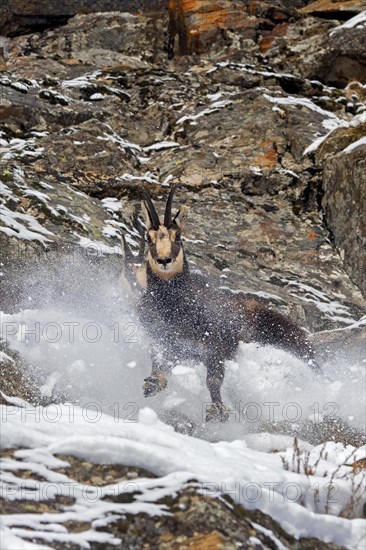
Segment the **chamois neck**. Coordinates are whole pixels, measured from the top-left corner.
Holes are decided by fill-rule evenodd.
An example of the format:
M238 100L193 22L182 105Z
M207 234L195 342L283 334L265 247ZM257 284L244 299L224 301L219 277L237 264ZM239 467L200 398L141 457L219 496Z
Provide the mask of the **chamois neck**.
M185 289L189 286L190 280L190 275L188 263L184 254L183 265L183 270L175 275L170 279L164 279L160 277L153 271L147 262L147 291L168 294L178 292Z

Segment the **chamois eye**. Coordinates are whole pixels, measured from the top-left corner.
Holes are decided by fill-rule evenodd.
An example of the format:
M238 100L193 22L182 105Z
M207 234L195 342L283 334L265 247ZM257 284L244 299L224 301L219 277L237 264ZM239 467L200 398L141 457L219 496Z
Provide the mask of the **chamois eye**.
M175 241L179 241L181 240L181 236L180 233L177 232L175 237Z

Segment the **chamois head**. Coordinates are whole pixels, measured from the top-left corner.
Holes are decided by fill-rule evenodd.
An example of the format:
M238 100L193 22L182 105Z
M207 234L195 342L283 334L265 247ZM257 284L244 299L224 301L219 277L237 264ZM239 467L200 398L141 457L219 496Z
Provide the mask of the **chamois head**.
M172 219L172 205L173 197L176 187L174 184L168 196L166 205L163 224L161 223L151 199L146 190L142 188L143 199L142 205L147 231L148 250L147 257L148 264L153 272L162 279L169 280L178 274L183 272L184 264L184 254L181 239L181 232L186 216L187 208L183 205Z

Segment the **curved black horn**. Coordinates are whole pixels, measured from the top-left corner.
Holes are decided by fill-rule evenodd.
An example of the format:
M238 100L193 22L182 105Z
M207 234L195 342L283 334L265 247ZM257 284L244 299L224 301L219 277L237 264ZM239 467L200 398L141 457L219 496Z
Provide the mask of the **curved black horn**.
M158 230L160 225L159 217L158 216L150 196L144 187L141 186L141 191L143 196L143 200L145 201L148 212L148 213L150 217L151 224L154 230Z
M177 187L177 184L173 184L167 200L165 212L164 217L164 226L168 228L172 225L171 212L172 208L173 196L175 191Z

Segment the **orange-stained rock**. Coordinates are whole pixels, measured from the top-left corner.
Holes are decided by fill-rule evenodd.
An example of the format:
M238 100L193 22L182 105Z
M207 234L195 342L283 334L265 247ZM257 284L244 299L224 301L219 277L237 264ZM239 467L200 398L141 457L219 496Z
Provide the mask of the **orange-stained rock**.
M242 39L250 39L257 43L258 39L262 41L261 50L265 52L276 36L284 36L287 30L287 24L290 18L299 17L299 13L292 3L286 0L273 1L269 0L263 0L244 2L237 2L226 0L170 0L169 5L170 22L169 31L172 52L182 55L193 54L200 54L208 50L215 43L224 46L230 45L230 36L232 32L240 35Z
M208 0L170 0L169 8L170 18L170 36L178 36L179 43L178 52L181 54L201 53L207 49L211 43L217 39L222 32L227 29L242 31L248 30L249 33L248 38L255 34L254 30L258 24L258 19L248 15L245 5L239 4L226 0L206 1Z
M365 0L316 0L316 1L304 7L300 10L302 13L314 15L331 14L336 18L338 17L336 15L338 11L340 16L346 12L357 14L365 9Z
M288 26L288 22L284 22L276 25L270 34L266 35L262 35L261 39L258 41L259 47L261 53L265 53L272 44L275 38L285 36L287 32Z
M353 470L356 472L358 472L362 470L366 470L366 459L364 458L362 458L356 461L351 465Z
M261 151L255 158L255 163L262 168L266 168L268 169L273 168L276 166L278 158L276 143L271 140L265 140L261 145Z
M197 533L192 537L188 539L182 544L176 547L182 550L226 550L235 546L231 543L226 541L223 535L217 531L212 531L211 533L205 534L201 534Z

